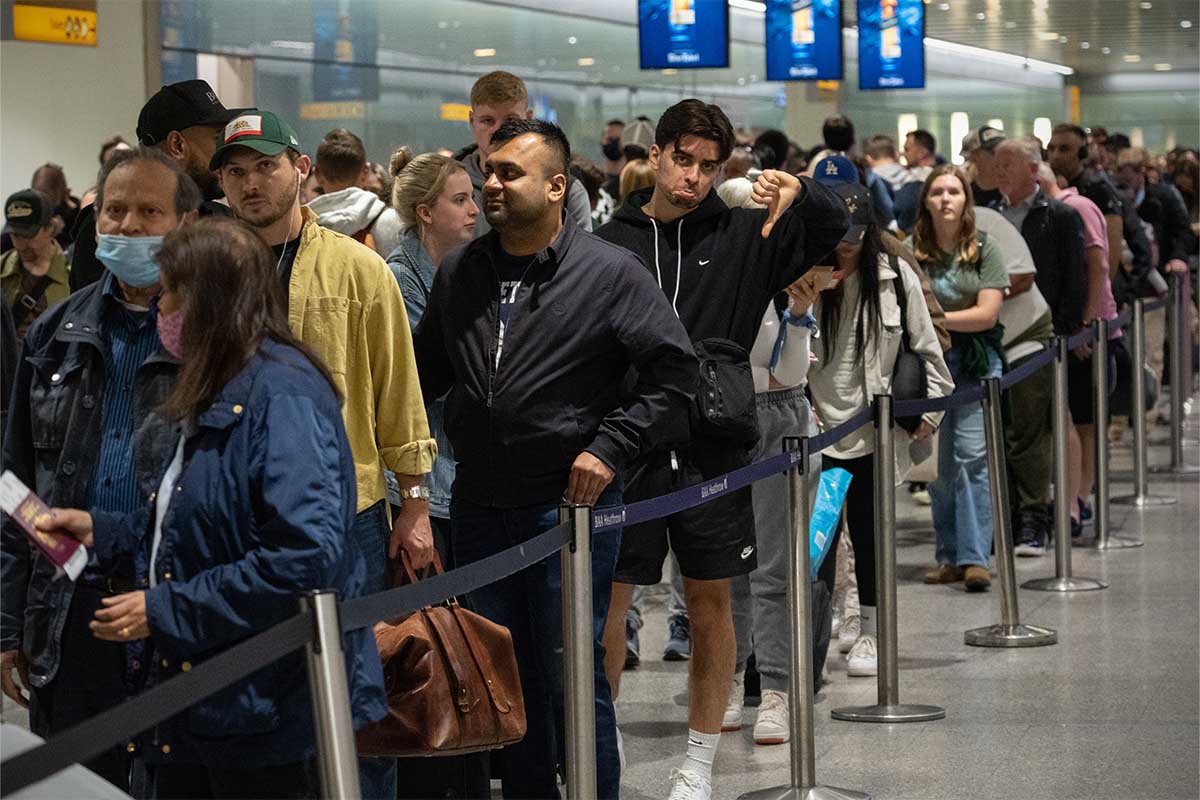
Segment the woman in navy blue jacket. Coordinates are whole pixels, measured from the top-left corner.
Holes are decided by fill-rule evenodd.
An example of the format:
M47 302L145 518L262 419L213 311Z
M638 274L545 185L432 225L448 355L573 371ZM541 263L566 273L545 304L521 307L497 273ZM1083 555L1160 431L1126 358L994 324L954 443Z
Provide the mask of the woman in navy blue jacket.
M55 510L52 524L82 539L108 571L131 573L146 590L106 598L91 627L98 638L127 643L147 639L154 652L147 684L158 683L297 613L297 594L314 589L333 589L343 598L363 594L366 564L348 536L357 503L354 465L340 415L339 399L325 367L289 333L271 252L248 227L227 219L206 219L179 229L165 239L160 256L163 290L156 319L163 347L182 362L179 384L160 412L180 421L181 439L159 489L145 509L131 516ZM314 734L304 658L297 650L143 735L143 754L155 768L158 797L306 797L315 795ZM380 663L370 628L346 634L344 644L355 727L380 718L387 712Z

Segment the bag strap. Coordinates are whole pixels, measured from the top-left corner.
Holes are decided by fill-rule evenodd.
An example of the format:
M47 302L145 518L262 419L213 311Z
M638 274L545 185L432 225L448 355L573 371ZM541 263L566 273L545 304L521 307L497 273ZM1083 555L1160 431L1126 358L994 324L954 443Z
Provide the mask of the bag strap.
M48 274L38 278L27 293L19 293L12 304L12 311L14 327L19 329L24 321L34 310L43 297L52 280Z
M402 586L398 579L401 568L403 571L403 576L407 578L409 584L416 584L420 579L412 565L408 552L401 548L399 561L393 563L393 586ZM431 570L433 575L441 575L444 571L440 556L435 549L433 553L433 558L430 565L424 568L422 577L429 577ZM452 597L450 602L457 602Z
M888 257L892 268L896 275L893 282L896 293L900 313L901 329L901 346L903 351L911 351L911 345L906 315L907 305L907 293L904 285L902 269L898 256L894 253L889 252Z

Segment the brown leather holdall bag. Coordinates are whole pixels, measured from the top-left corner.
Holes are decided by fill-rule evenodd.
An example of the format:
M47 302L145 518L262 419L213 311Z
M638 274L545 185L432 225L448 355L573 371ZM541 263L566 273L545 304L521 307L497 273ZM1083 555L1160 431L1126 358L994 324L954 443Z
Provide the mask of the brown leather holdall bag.
M453 598L446 605L420 609L402 620L383 621L375 626L376 641L383 667L388 716L357 731L358 754L362 756L446 756L494 749L522 740L526 731L526 719L514 649L509 630L459 606ZM405 553L401 560L410 583L418 580ZM435 552L434 573L441 574L442 566Z

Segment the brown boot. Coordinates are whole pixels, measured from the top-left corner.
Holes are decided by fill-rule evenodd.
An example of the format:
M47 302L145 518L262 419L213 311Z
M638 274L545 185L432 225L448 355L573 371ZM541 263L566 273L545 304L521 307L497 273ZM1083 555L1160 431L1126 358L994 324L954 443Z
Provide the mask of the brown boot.
M953 565L945 564L941 564L936 567L927 571L924 580L926 584L945 584L954 583L963 580L963 568Z
M986 567L978 565L970 565L965 568L965 575L964 580L966 591L971 592L981 592L990 589L990 575Z

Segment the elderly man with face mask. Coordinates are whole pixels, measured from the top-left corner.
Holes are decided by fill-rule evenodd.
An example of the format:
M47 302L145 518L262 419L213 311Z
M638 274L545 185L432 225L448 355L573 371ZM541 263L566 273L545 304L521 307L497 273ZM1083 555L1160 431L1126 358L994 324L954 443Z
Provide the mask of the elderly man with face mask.
M141 507L156 489L179 432L155 412L174 388L179 363L161 348L151 299L160 291L156 254L164 235L195 215L201 192L175 161L154 150L140 148L116 154L101 170L96 205L97 256L107 269L107 276L45 312L27 331L13 386L3 452L3 464L50 505L129 513ZM55 578L53 563L34 556L22 531L10 522L4 525L0 550L0 684L8 697L30 708L31 729L47 738L122 702L142 683L146 655L141 645L100 641L91 634L90 625L109 620L136 595L143 574L108 574L91 563L75 582ZM123 744L88 761L85 765L119 787L127 787L130 752Z

